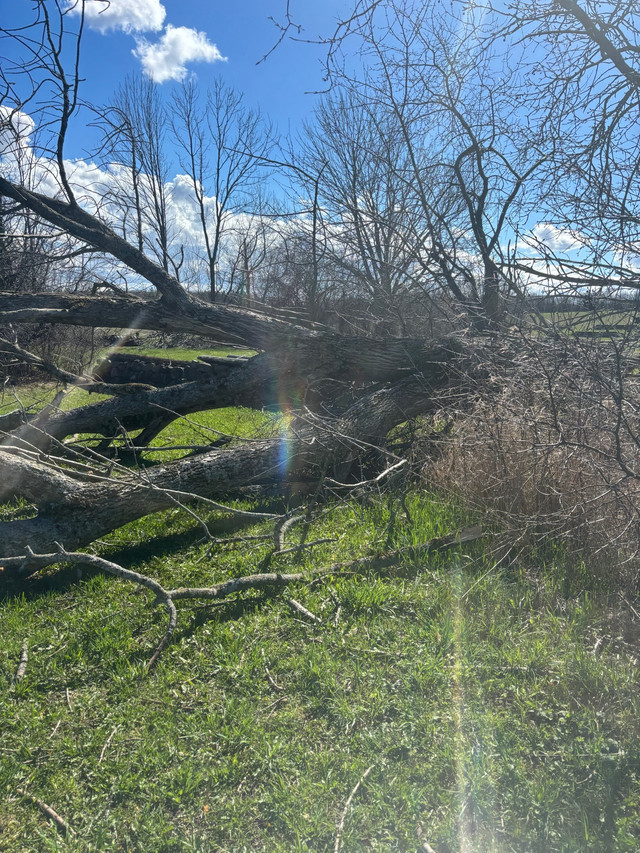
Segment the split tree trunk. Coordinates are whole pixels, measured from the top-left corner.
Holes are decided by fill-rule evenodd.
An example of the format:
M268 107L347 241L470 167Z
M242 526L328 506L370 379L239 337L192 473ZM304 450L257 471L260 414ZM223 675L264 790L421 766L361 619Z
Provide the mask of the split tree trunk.
M3 473L0 501L17 492L37 507L36 518L0 523L0 558L24 553L27 545L37 552L51 551L57 541L69 550L75 550L137 518L175 505L176 499L186 503L196 500L193 495L217 500L248 486L262 486L304 480L315 482L329 469L344 474L361 449L380 444L393 426L440 405L442 393L451 385L459 387L460 356L457 352L448 362L435 363L430 377L415 376L366 395L338 418L323 418L309 415L309 424L275 439L250 442L229 448L215 450L150 469L125 479L77 474L56 465L54 460L40 458L19 448L0 450L0 463Z

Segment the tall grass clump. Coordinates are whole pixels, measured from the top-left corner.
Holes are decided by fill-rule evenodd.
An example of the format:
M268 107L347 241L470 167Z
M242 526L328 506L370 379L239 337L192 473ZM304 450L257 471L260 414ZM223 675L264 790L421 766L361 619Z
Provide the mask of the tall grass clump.
M640 486L640 380L635 369L636 343L630 333L623 342L606 336L587 341L559 333L519 338L518 356L491 368L500 374L497 382L488 381L478 394L474 404L456 418L450 441L440 446L437 458L424 468L431 485L458 494L468 504L490 515L503 535L503 543L513 552L533 548L537 553L542 543L560 543L570 565L582 564L595 582L629 589L637 586L639 574Z

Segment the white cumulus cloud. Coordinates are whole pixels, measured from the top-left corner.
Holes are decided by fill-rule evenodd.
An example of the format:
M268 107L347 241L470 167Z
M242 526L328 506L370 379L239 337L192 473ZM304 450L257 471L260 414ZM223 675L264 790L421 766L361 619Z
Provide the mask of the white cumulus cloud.
M157 0L87 0L84 9L85 19L90 27L104 33L110 30L121 30L126 33L157 31L161 30L166 16L166 8ZM77 0L67 0L69 9L75 14L80 14L83 4Z
M145 73L156 83L162 83L171 80L182 81L187 73L186 64L190 62L213 62L225 60L215 44L209 42L206 34L191 28L168 25L160 40L154 43L142 38L137 39L137 46L133 53L141 62Z
M5 105L0 105L0 162L7 174L15 177L28 168L32 161L31 136L35 128L34 120L27 114L17 109L12 109Z
M566 252L578 250L582 246L582 242L578 233L568 229L561 229L551 223L540 222L534 226L532 234L530 238L524 240L531 248L538 249L542 249L546 248L552 252Z

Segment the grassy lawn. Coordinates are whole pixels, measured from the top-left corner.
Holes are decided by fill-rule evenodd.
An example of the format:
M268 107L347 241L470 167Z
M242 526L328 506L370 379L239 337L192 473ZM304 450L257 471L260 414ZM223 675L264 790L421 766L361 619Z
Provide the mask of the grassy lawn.
M335 561L421 543L471 523L459 505L418 491L403 501L394 495L331 505L312 524L306 540L332 539L310 550L271 559L268 571L305 571L308 579L276 594L252 591L204 606L180 600L178 630L153 671L145 675L145 663L166 628L166 612L141 588L91 570L65 566L29 580L0 584L0 850L15 853L49 851L165 853L183 851L371 851L434 851L438 853L565 853L640 850L640 619L635 605L596 593L578 579L569 588L559 552L531 566L495 564L489 541L405 562L384 573L338 573L320 583L314 574ZM94 552L155 578L166 587L203 586L265 569L273 544L270 525L201 512L213 536L236 541L209 546L195 520L177 509L141 519L94 546ZM215 431L251 437L278 428L271 414L231 409L204 413L173 424L157 438L160 446L215 438ZM72 829L66 836L30 797L50 805ZM287 603L292 596L321 621L312 624ZM14 680L25 641L29 656L24 679ZM30 387L20 395L51 396L52 386ZM81 405L89 396L75 389L63 405ZM281 511L285 505L275 502L242 508ZM300 541L300 525L288 532L288 545Z
M560 312L548 312L543 315L547 321L558 329L574 334L583 334L588 333L604 337L620 335L629 332L631 327L637 322L637 314L633 311L618 311L606 309L599 312L590 311Z
M353 502L336 507L315 523L308 538L336 538L304 559L311 579L273 597L256 593L203 608L181 602L178 633L152 673L144 678L143 665L164 629L165 615L140 589L110 577L69 569L4 590L0 660L0 779L5 796L0 807L0 849L99 851L332 851L347 797L370 766L345 816L341 850L416 851L425 841L436 851L637 851L640 838L640 716L637 661L638 622L629 608L613 612L586 593L563 597L554 584L557 567L547 565L544 586L491 563L481 547L404 565L386 575L338 575L322 586L312 581L314 569L386 546L393 506L391 501L363 506ZM173 586L203 584L256 571L269 546L249 539L240 547L222 546L209 556L192 521L173 511L128 526L101 547L101 553ZM397 545L417 543L465 523L459 510L424 494L408 500L410 516L390 534ZM66 839L19 788L51 805L77 833ZM322 626L309 624L286 604L291 595L322 620ZM30 645L25 679L13 683L23 640ZM211 521L219 536L239 535L238 525ZM284 571L300 564L283 556L276 567ZM246 535L267 531L259 525L241 530Z
M124 351L136 356L136 354L178 360L192 361L197 360L200 355L221 356L252 356L257 353L253 350L232 347L220 347L213 349L197 349L185 347L172 347L168 349L148 347L143 346Z

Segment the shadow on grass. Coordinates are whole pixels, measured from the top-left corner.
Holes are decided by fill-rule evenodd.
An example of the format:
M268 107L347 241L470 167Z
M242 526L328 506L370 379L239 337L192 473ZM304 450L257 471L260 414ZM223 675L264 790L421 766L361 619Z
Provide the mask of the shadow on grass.
M188 615L184 608L179 612L178 627L174 635L174 640L179 641L190 638L203 624L215 622L222 623L239 620L248 614L254 613L283 593L282 589L274 586L272 590L264 590L259 594L251 595L244 593L242 598L237 597L204 604L200 602L193 605L190 622L181 628L180 624Z
M104 547L100 552L100 556L126 568L135 568L141 563L152 558L168 557L193 546L203 540L203 530L199 525L193 525L188 528L131 545L116 543ZM60 563L29 576L16 575L12 573L0 580L0 604L23 596L30 599L56 592L63 593L78 583L79 566ZM248 525L245 519L231 518L207 522L208 528L214 536L222 538L236 534ZM82 578L86 580L102 573L98 570L87 566L82 566Z
M243 598L238 597L204 604L200 602L192 604L193 609L184 601L179 602L177 627L169 644L160 657L160 661L170 652L172 647L177 647L190 638L205 624L216 623L220 624L241 620L249 614L253 614L276 599L283 591L274 586L272 591L267 590L258 595L245 593ZM141 648L131 651L127 658L131 666L145 666L153 651L153 645L148 648ZM158 626L162 627L166 621L165 612L159 607L157 617Z
M192 524L182 529L146 539L130 545L120 541L104 545L98 553L102 557L127 568L138 569L140 564L148 560L172 556L203 542L203 530L200 525ZM3 577L0 572L0 605L23 596L29 600L55 592L63 593L77 584L79 577L79 567L61 563L31 575L17 575L12 572ZM208 529L213 537L222 539L238 535L249 526L255 525L255 521L232 516L205 519ZM255 512L285 513L286 509L281 500L273 500L253 508ZM85 566L82 570L82 578L86 580L100 574L99 570ZM126 528L122 528L117 535L119 539L126 535ZM140 525L139 520L132 525Z

